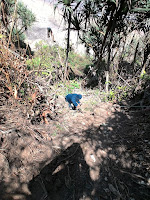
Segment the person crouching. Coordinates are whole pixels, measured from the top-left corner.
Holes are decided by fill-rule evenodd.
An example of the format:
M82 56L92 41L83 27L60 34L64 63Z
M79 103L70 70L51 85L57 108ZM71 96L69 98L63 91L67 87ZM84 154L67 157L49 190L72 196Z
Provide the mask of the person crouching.
M69 104L69 108L70 108L74 110L79 109L79 108L81 104L79 100L83 97L82 96L81 94L69 94L67 95L66 95L65 99L68 103Z

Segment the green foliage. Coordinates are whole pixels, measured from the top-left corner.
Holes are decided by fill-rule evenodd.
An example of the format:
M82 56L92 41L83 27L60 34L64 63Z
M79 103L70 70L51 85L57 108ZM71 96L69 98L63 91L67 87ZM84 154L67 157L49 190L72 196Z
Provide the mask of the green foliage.
M13 28L12 35L13 41L15 42L21 40L19 41L24 41L25 39L25 35L21 32L19 32L19 30L15 28Z
M65 84L66 90L66 94L73 93L74 89L79 89L80 87L79 81L78 83L76 80L73 80L69 81L69 82Z
M147 76L146 71L144 69L140 77L141 79L145 79L145 76Z
M36 57L34 58L26 61L26 65L27 64L29 70L34 69L36 69L40 66L41 62L40 57Z
M150 81L150 75L145 72L147 71L143 71L143 72L140 77L143 81Z
M25 94L24 88L19 91L21 94L21 96L24 96Z
M56 137L57 135L57 131L54 131L51 135L52 137Z
M15 0L7 0L6 9L7 9L7 13L8 15L12 15L14 11Z
M24 4L24 3L19 1L17 4L17 17L15 21L20 20L19 22L21 22L21 30L23 26L24 27L29 27L31 26L33 22L35 22L36 19L34 13L33 15L32 11L27 8ZM15 1L13 0L7 0L7 4L6 4L8 11L8 15L11 19L14 12Z
M140 77L141 83L142 83L141 86L142 89L147 88L149 88L150 84L150 74L149 74L144 71L143 72Z
M129 89L127 86L117 86L116 90L116 94L117 98L115 98L119 101L121 101L127 97Z
M22 3L24 2L18 2L17 7L17 11L18 17L21 21L22 25L22 27L29 27L31 26L33 22L35 22L36 19L34 14Z
M42 72L38 72L43 76L47 76L51 74L53 77L55 79L57 75L64 72L65 54L65 50L57 45L51 46L41 41L42 42L37 43L36 46L37 51L35 53L34 58L31 58L33 59L27 61L28 68L31 69L38 69ZM79 55L72 51L71 51L69 55L69 59L68 63L69 67L75 71L77 70L82 73L81 71L82 71L87 64L91 62L90 58L88 58L84 56L83 57ZM78 87L75 82L72 82L70 87L74 87L76 88Z
M72 50L69 54L68 63L69 67L70 65L72 69L77 69L82 70L84 69L86 65L90 65L91 63L92 62L90 57L84 56L79 55L73 51Z
M100 91L101 90L97 89L95 91L95 96L99 96L100 95Z
M32 11L27 8L27 6L25 6L23 2L17 2L17 11L15 16L14 17L15 1L13 0L9 0L5 1L5 13L7 17L7 24L8 22L7 29L9 35L11 29L12 23L12 18L14 18L14 23L12 35L12 38L14 41L19 40L23 41L25 39L25 35L24 37L23 32L34 23L36 19L34 13L33 15Z
M135 6L132 6L132 10L130 11L140 13L142 13L140 14L145 13L150 13L150 1L148 0L142 1L144 0L141 0L137 1L133 1L133 4L131 4Z
M113 48L122 46L121 39L127 36L130 31L137 30L144 30L145 26L145 20L149 18L148 14L150 11L150 5L149 1L144 1L140 0L140 1L135 0L131 1L124 1L110 0L106 1L102 0L96 1L98 0L82 0L84 1L76 0L72 0L69 4L62 0L57 2L63 4L63 15L66 20L66 22L70 23L69 19L69 15L67 13L66 9L68 6L71 10L71 25L70 27L78 32L78 35L82 42L88 48L86 49L92 48L95 54L95 58L99 61L103 58L107 59L108 65L108 69L111 64L109 60L112 56L108 56L108 52L112 54ZM130 56L129 52L124 51L124 57ZM136 15L137 11L143 16L137 14ZM109 47L111 49L108 51Z
M73 87L77 89L81 88L80 87L79 83L75 80L71 81L70 80L70 85Z
M108 100L112 100L111 101L115 99L115 92L112 90L110 90L108 96Z
M101 93L101 97L102 101L106 102L110 101L114 102L112 101L119 101L119 102L123 100L127 97L129 89L127 86L117 86L116 88L112 89L110 89L108 93L103 92Z
M47 68L51 69L54 67L51 65L61 65L61 62L59 56L59 54L62 59L64 58L64 53L60 47L56 45L52 46L49 46L45 43L41 41L42 42L37 43L36 46L37 51L35 53L35 57L39 57L40 59L41 66Z

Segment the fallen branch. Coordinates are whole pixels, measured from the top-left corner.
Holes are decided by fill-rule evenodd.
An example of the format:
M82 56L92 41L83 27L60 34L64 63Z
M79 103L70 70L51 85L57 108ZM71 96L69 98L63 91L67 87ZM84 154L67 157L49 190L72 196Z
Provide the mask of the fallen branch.
M0 131L2 134L7 134L13 131L16 131L16 129L10 129L5 131L1 130Z
M10 49L7 49L4 45L3 47L9 51L11 53L17 57L21 58L21 60L24 60L24 58L17 53Z
M145 178L140 175L131 173L120 169L114 168L114 169L118 171L118 170L123 173L127 174L135 178L139 178L143 180L147 180Z
M30 81L27 79L26 80L27 82L33 84L33 85L37 85L37 86L39 89L41 93L45 93L44 92L41 86L37 83Z
M120 79L121 79L130 87L131 87L129 83L124 79L116 72Z

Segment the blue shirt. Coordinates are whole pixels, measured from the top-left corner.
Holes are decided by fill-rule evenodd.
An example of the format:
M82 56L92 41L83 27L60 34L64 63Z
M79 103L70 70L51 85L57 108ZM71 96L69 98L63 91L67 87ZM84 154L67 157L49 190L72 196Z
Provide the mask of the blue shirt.
M81 102L79 101L82 97L82 95L78 94L68 94L65 98L68 103L69 103L69 107L71 107L71 102L75 107Z

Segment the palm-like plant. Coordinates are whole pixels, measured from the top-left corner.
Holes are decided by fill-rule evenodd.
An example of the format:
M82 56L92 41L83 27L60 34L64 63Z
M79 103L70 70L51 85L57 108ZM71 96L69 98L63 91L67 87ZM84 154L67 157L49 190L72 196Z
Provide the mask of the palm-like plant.
M21 37L23 32L29 27L30 27L35 20L36 20L34 14L21 2L16 1L18 0L6 0L8 1L2 0L0 7L1 14L0 19L5 27L9 35L10 34L11 36L10 32L12 32L13 39L18 38L18 36Z
M106 0L75 0L61 1L57 1L63 3L64 7L64 17L68 23L68 41L67 50L69 46L69 39L70 29L74 29L74 30L78 31L78 35L82 42L88 47L92 48L95 53L95 56L98 61L96 67L98 67L104 55L107 55L107 64L105 69L106 73L106 89L108 92L110 58L112 50L112 46L115 45L115 46L119 45L121 34L127 30L129 18L130 15L133 14L135 15L136 21L139 24L140 19L143 21L145 17L148 17L150 10L150 5L149 1L125 0L110 0L104 1ZM130 25L132 31L134 29L135 21L132 23L130 19ZM141 19L141 16L139 16L139 12L144 17ZM140 29L142 26L142 22L139 27Z

